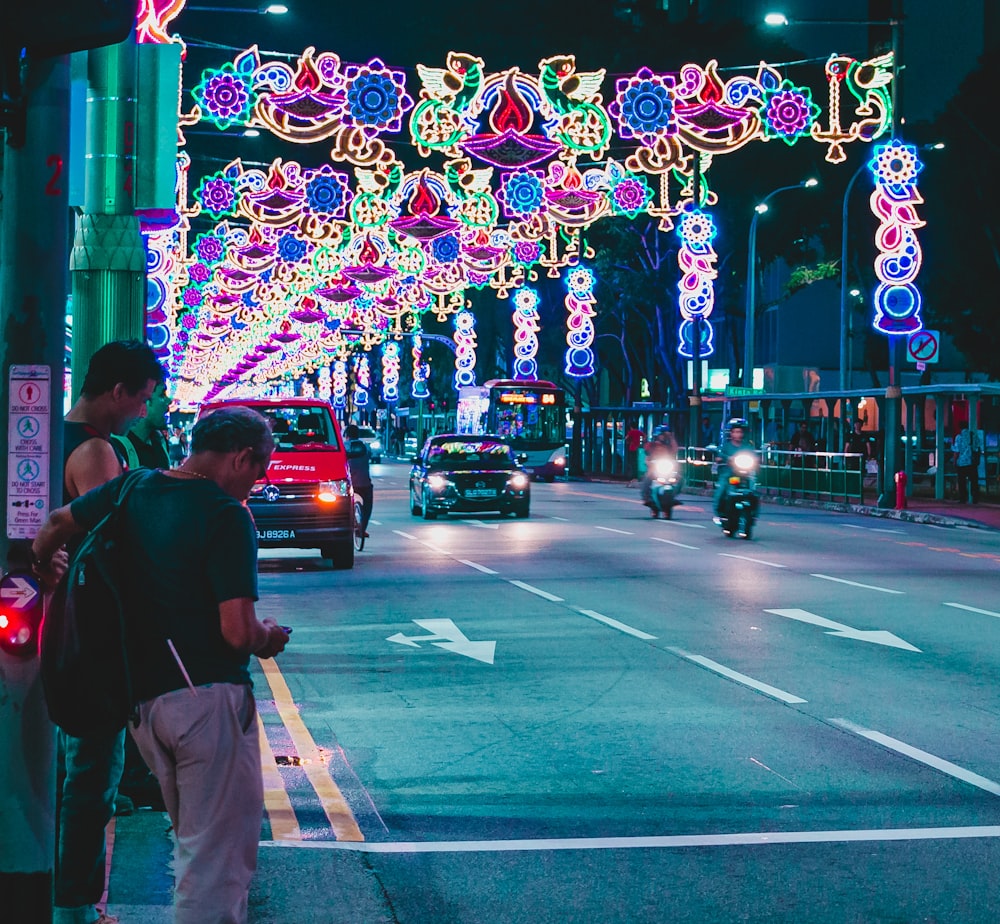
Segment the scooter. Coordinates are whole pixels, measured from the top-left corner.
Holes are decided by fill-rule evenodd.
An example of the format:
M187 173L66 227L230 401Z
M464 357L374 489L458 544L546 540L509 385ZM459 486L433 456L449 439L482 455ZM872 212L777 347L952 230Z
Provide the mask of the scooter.
M727 536L751 539L759 505L755 484L758 461L756 455L752 452L746 451L737 453L728 460L730 471L727 477L726 489L721 500L719 514L722 530Z
M653 460L650 467L650 476L651 480L649 505L654 518L661 514L666 519L671 519L673 507L681 503L678 498L682 483L679 467L676 461L670 458L663 457Z

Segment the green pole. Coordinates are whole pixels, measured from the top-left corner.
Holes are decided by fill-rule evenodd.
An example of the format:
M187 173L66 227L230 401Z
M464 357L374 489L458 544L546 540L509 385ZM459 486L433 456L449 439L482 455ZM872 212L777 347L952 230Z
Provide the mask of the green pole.
M26 103L23 146L15 147L11 132L2 153L2 218L0 222L0 326L5 334L0 341L0 430L7 435L18 396L11 393L11 371L32 369L31 377L48 380L47 421L40 414L27 415L39 425L33 457L38 475L48 479L27 523L11 523L10 505L12 467L24 465L27 457L9 447L0 457L7 495L0 509L4 527L0 534L0 557L5 570L28 570L28 538L47 510L62 503L62 406L69 223L68 190L70 58L64 57L28 59L23 71ZM5 919L44 922L51 921L55 834L55 735L44 704L36 656L17 656L0 651L0 834L0 893Z
M90 357L103 344L113 339L134 338L145 339L145 254L138 221L135 215L137 54L133 35L123 42L87 51L87 73L85 198L83 212L78 216L70 263L73 299L72 384L76 398Z

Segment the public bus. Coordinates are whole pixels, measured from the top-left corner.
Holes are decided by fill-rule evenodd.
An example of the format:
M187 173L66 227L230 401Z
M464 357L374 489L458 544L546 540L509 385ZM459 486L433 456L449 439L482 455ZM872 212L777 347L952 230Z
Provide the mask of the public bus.
M525 455L524 468L537 479L551 481L556 477L566 475L567 465L565 392L550 381L526 380L489 380L482 386L460 387L457 405L457 432L473 435L492 434L501 437L515 452Z

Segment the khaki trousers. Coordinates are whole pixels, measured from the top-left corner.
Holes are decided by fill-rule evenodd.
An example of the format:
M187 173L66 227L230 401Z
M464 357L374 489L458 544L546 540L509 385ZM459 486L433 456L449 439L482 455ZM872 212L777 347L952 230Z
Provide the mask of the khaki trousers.
M248 890L256 868L263 813L263 790L255 702L249 685L211 684L196 687L197 694L186 688L161 695L141 705L139 726L130 728L140 752L158 779L176 838L175 924L243 924L247 919Z

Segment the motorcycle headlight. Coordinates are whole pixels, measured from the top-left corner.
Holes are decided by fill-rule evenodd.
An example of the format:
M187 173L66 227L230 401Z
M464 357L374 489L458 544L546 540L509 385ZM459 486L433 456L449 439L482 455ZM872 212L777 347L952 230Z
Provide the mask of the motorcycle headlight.
M344 480L324 481L320 483L317 495L317 499L325 503L330 503L335 502L340 498L348 496L350 492L350 484L345 478Z
M427 481L427 486L435 491L444 491L448 485L448 481L444 476L437 474L428 476Z
M515 473L509 478L508 483L509 486L517 490L523 490L529 485L529 479L524 473Z
M735 455L732 460L734 465L743 472L747 472L756 467L756 460L753 454L748 452L742 452Z
M655 474L660 477L667 477L674 473L676 466L672 460L664 458L654 460L652 468Z

